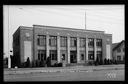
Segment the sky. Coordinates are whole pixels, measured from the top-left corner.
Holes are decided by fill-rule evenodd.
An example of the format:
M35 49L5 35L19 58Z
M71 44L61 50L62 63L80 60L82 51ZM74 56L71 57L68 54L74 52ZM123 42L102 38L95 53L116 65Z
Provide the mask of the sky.
M8 52L11 50L13 50L12 47L12 36L19 26L25 26L32 27L33 24L43 25L54 26L80 29L97 30L101 31L105 31L105 33L112 34L112 43L120 42L120 41L124 40L125 31L124 24L124 17L125 19L124 12L124 5L3 5L3 19L4 45L4 57L6 57L10 54L13 54Z

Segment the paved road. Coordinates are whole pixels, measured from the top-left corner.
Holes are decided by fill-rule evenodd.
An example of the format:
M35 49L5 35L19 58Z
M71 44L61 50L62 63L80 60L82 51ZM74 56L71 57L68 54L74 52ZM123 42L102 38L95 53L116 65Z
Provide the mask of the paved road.
M47 72L65 72L66 70L66 72L70 71L68 72L76 70L77 71L81 70L79 71L84 71L97 70L95 71L100 70L114 70L118 69L119 70L124 69L124 65L102 65L100 66L81 66L67 67L48 67L34 68L23 68L13 69L15 68L8 69L4 69L4 75L11 74L25 74L29 73L27 74L32 73Z
M125 77L124 79L124 69L120 70L106 70L96 71L92 71L76 72L59 72L43 73L38 73L22 74L16 74L10 75L8 74L4 75L4 81L102 81L106 80L119 81L117 80L122 81L124 81Z

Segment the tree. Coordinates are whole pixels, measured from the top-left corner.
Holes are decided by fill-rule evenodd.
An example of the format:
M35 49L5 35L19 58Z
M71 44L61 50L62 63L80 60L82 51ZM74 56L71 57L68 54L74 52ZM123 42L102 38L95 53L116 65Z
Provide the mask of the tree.
M110 64L112 64L112 60L110 58Z

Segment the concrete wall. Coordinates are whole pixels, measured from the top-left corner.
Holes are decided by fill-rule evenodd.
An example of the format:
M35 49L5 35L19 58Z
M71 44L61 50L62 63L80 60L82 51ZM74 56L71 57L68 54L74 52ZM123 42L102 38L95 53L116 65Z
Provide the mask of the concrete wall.
M22 27L20 29L20 41L21 45L20 50L21 54L20 52L21 58L21 62L25 62L24 59L24 53L25 55L24 50L25 47L24 46L24 41L32 42L31 43L31 50L32 54L31 52L32 57L31 55L31 60L33 60L33 29L31 28L24 27L26 28ZM29 34L28 36L26 35Z
M20 66L21 59L20 52L21 54L20 49L20 44L21 46L20 41L20 29L19 27L13 35L13 54L14 58L18 59L17 60L15 60L14 64L15 62L15 66ZM19 45L15 45L17 44L18 41L19 43Z
M110 59L112 59L112 35L110 34L107 34L103 35L103 36L102 40L103 38L102 45L103 43L102 47L103 51L102 56L103 54L103 61L106 57L107 59L107 52L106 54L107 49L106 51L106 45L110 45Z
M36 26L32 27L20 27L20 52L21 62L24 62L24 41L30 41L32 44L32 50L30 51L34 52L32 54L32 60L36 60L38 58L37 54L38 56L38 51L36 50L41 49L46 49L46 47L43 47L37 46L37 35L45 35L50 36L48 35L61 36L72 37L76 37L91 38L102 39L102 48L103 54L102 52L103 58L103 59L107 57L106 54L107 54L106 51L106 45L110 45L110 58L112 55L111 47L112 45L112 35L110 34L105 34L104 32L90 31L86 31L85 29L85 31L73 29L72 30L67 28L67 29L56 28L41 26ZM64 62L68 63L68 47L62 48L61 46L60 51L60 55L61 57L62 53L65 53L66 59L65 57L66 61ZM86 47L83 51L80 47L79 49L80 53L79 54L81 57L81 52L82 54L83 52L86 59L86 54L85 56L86 52L85 53L86 49ZM77 52L77 48L76 47L74 48L75 47L70 47L70 50L76 50ZM57 47L49 47L50 51L51 49L56 50L57 50ZM29 33L30 35L30 37L28 37L27 38L26 33ZM94 50L94 48L87 48L90 50ZM85 61L81 61L80 59L80 63L82 63ZM61 59L60 61L62 61Z

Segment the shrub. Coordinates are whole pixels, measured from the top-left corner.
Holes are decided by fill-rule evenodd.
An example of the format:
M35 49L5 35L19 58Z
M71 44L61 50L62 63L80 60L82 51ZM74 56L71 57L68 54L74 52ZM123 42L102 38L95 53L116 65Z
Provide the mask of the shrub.
M26 63L26 67L30 67L30 60L28 56Z
M62 67L62 63L58 63L58 67Z
M38 60L37 59L35 63L37 68L38 67L40 66L40 61Z
M88 60L88 65L94 65L95 63L95 61L91 60L89 62Z
M112 61L113 60L110 60L110 64L113 64Z
M49 57L47 57L46 63L48 68L49 67L51 66L51 58Z
M104 65L108 64L107 63L107 59L105 57L104 61Z
M54 67L58 67L58 63L57 62L52 66Z
M40 63L40 67L44 67L46 63L45 64L45 60L41 60Z

